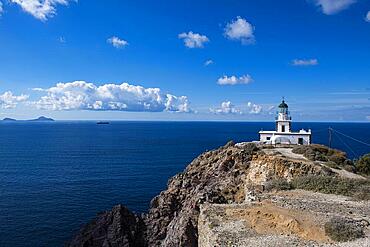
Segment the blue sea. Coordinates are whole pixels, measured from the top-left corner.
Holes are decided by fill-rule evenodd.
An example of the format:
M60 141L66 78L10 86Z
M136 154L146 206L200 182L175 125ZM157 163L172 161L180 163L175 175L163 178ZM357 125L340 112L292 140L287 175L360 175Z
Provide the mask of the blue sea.
M108 125L98 125L94 122L54 122L46 123L16 122L16 123L0 123L0 247L36 246L62 246L82 225L90 220L99 212L106 210L119 203L126 205L135 212L146 212L151 199L166 187L168 178L183 170L196 156L205 151L216 148L231 140L238 142L257 140L259 129L274 129L275 123L239 122L112 122ZM312 128L314 143L328 144L328 130L329 126L345 134L370 143L370 123L294 123L293 129ZM333 135L333 146L346 151L351 158L370 152L370 148L343 136Z

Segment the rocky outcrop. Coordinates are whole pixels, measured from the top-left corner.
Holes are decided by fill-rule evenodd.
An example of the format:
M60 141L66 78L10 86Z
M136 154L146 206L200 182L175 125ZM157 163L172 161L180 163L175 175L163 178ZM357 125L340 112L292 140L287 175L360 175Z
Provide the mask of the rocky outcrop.
M144 235L145 227L141 218L133 214L125 207L121 205L116 206L110 211L102 213L96 217L97 218L81 229L81 230L76 236L67 246L74 247L114 247L143 246L145 246Z
M250 187L257 186L263 186L265 182L274 179L283 179L290 180L294 177L308 175L326 175L335 174L329 169L317 163L308 160L301 155L296 154L291 156L260 147L253 143L235 144L231 142L225 146L215 150L204 153L191 162L186 169L169 180L167 190L163 191L151 201L149 212L141 217L134 215L121 206L116 207L111 211L98 216L96 220L84 227L78 235L74 238L69 246L164 246L169 247L174 246L198 246L198 220L200 213L200 206L205 203L216 204L237 204L244 203Z

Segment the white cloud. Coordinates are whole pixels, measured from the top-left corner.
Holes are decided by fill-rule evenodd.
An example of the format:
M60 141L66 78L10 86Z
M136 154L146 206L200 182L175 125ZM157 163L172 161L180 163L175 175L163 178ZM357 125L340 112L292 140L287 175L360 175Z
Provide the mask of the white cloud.
M224 33L226 37L232 40L239 40L244 44L249 44L254 43L255 39L254 34L254 27L248 22L244 19L239 16L238 15L237 19L227 24L225 28Z
M208 66L214 63L213 60L207 60L206 62L205 60L204 66Z
M0 96L0 104L1 108L6 109L11 109L16 107L19 102L23 102L27 100L30 97L27 95L23 95L23 94L18 96L14 95L13 94L11 91L8 91L1 95Z
M212 113L219 114L238 114L240 115L251 114L255 115L260 114L263 112L263 107L260 105L249 102L245 105L238 107L232 104L231 101L224 101L219 108L210 108L210 112ZM269 108L268 107L269 111L273 109Z
M268 109L268 111L271 111L275 109L275 106L269 106Z
M238 77L234 76L227 77L229 76L224 76L220 78L219 78L217 83L220 85L229 85L244 84L248 84L252 82L254 82L253 81L252 77L249 74Z
M65 42L66 44L66 41L65 37L61 36L60 36L58 40L59 42L64 44Z
M207 36L196 33L194 33L191 31L187 33L182 33L178 35L178 36L179 39L183 39L185 46L189 48L202 48L204 47L204 43L209 42L209 40Z
M318 65L318 60L316 59L295 59L292 61L292 65L297 66L311 66Z
M274 109L276 108L273 106L269 106L267 109L268 116L269 115L274 115L275 113Z
M56 13L56 6L59 4L64 5L68 5L68 3L72 0L10 0L11 2L19 5L26 12L30 14L36 18L40 20L45 21L49 18L54 16Z
M329 15L335 14L343 10L348 8L351 5L357 2L355 1L357 0L314 0L316 5L320 7L323 13Z
M1 1L0 2L0 17L2 15L3 9L3 5Z
M365 19L367 22L370 22L370 11L368 11L366 16Z
M118 48L122 48L128 45L129 43L125 40L119 38L115 36L112 37L108 39L107 38L107 42L113 46L113 47Z
M260 114L262 111L262 106L255 104L251 103L253 102L249 102L248 101L247 106L249 110L249 113L254 114Z
M242 114L242 111L234 106L231 102L232 101L226 101L221 103L221 107L219 108L210 108L210 112L217 114Z
M145 88L141 86L131 85L127 83L117 84L106 84L99 86L83 81L77 81L68 83L59 83L55 86L47 89L39 90L41 88L33 89L47 94L42 96L39 100L33 103L38 109L59 110L98 110L105 111L109 110L120 111L151 112L159 112L163 111L176 112L191 112L188 100L186 96L178 96L162 93L159 88Z

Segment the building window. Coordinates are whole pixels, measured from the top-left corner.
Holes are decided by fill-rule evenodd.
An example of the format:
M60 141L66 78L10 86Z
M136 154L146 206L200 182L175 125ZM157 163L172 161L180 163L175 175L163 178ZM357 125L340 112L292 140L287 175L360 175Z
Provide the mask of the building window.
M270 137L266 137L266 141L267 139L268 141L272 138Z
M282 132L285 132L285 125L282 125Z

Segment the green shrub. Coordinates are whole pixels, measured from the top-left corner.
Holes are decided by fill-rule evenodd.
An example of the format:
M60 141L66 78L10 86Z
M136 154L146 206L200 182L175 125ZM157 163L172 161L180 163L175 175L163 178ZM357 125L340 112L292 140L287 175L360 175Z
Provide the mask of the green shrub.
M328 161L328 157L324 154L316 152L314 158L314 160L319 161Z
M252 154L259 150L259 149L255 143L247 143L247 144L243 146L243 150L249 154Z
M337 165L338 164L332 161L330 161L325 164L325 165L331 168L338 169L339 169L341 168Z
M353 193L353 197L358 200L370 200L370 186L362 186L358 188L358 190Z
M293 189L291 183L284 179L272 179L274 180L270 180L265 186L265 189L268 191L278 190L276 191L283 190L289 190Z
M370 175L370 153L365 155L361 157L360 158L360 159L356 161L355 165L358 172L363 174Z
M287 180L279 178L270 180L265 186L265 190L270 192L275 190L278 191L286 190L299 189L323 193L328 194L332 194L348 196L358 200L370 200L370 180L363 180L355 179L341 178L333 176L320 176L311 175L307 176L303 176L294 178L290 183Z
M335 168L339 168L343 167L347 165L353 164L352 161L348 160L346 156L346 153L339 150L329 148L325 146L316 144L312 144L312 145L301 146L297 146L291 151L294 153L301 154L308 159L312 161L322 161L326 162L329 161L334 163L338 166L331 165L331 167Z
M309 146L305 145L300 145L295 147L294 147L292 151L293 153L300 154L304 154L308 151L306 150L310 150Z
M325 231L326 234L333 240L339 242L344 242L354 240L359 238L364 237L364 233L362 227L358 226L352 221L344 218L334 217L328 222L324 225Z
M294 178L291 182L292 188L296 189L300 189L329 194L334 194L354 197L355 199L366 200L370 200L370 184L370 180L361 180L340 178L331 176L312 176L306 176Z
M327 157L329 161L335 162L337 164L343 166L346 161L347 161L346 154L342 152L338 151L336 152L331 155Z
M344 165L343 169L347 171L352 173L356 173L357 171L356 167L353 165Z

